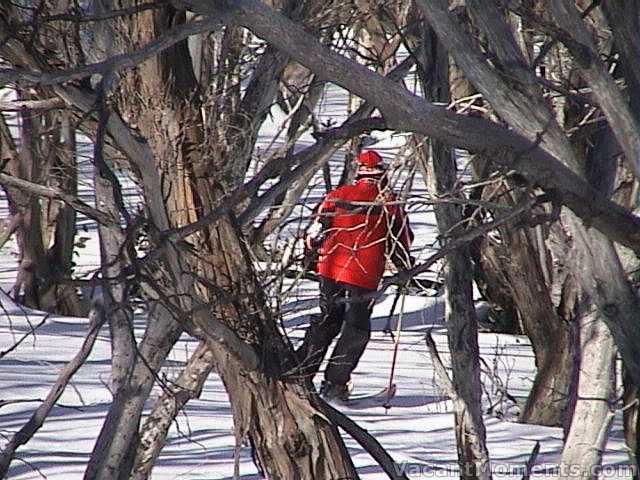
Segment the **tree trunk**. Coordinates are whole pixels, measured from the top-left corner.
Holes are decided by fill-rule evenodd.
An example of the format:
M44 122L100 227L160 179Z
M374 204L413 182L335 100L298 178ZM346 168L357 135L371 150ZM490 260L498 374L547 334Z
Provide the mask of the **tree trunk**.
M612 404L614 398L615 346L607 325L599 319L597 313L582 312L579 318L580 352L580 362L577 399L570 428L565 443L560 464L560 479L572 479L595 480L599 478L597 471L600 466L614 415ZM584 302L590 310L590 300Z
M271 478L295 479L358 478L338 430L318 410L315 394L309 393L310 385L302 379L289 379L283 374L294 366L292 353L278 331L257 282L246 246L233 219L227 215L215 224L168 248L161 271L169 274L154 285L160 302L196 335L206 342L214 357L214 363L229 393L239 444L246 436L250 439L259 467ZM147 204L153 205L153 219L160 230L183 226L208 214L224 196L222 179L233 170L235 159L228 155L210 155L209 144L205 143L200 104L191 95L197 88L193 72L184 66L186 43L174 46L174 51L149 60L123 80L117 101L122 112L139 126L140 134L146 138L155 158L155 165L136 169L144 174L143 188ZM161 34L170 23L183 21L182 13L169 7L140 15L128 26L132 31L126 37L143 44ZM215 336L211 326L224 327L236 348ZM127 462L123 458L118 470L120 476L128 475ZM244 354L256 359L244 364L239 358ZM141 97L146 101L131 103L131 99ZM155 122L158 117L164 118L162 125ZM143 391L135 398L146 398Z
M480 377L479 352L477 325L472 289L472 270L468 248L461 248L446 257L444 275L446 306L446 321L449 347L452 360L453 383L456 391L463 402L464 408L455 412L458 458L462 479L491 479L491 471L486 443L486 433L482 417L482 393ZM450 193L456 180L455 162L451 151L435 143L431 149L436 180L438 184L437 194ZM448 205L438 205L434 207L439 230L442 236L455 236L456 228L464 221L459 207ZM446 240L442 246L446 248Z
M228 362L218 369L229 395L233 412L237 443L246 436L250 441L258 467L267 478L301 480L336 480L359 477L336 427L322 414L314 393L310 396L308 387L298 382L285 382L259 372L246 374L233 362Z
M80 301L74 288L59 283L64 279L72 276L76 229L76 212L71 206L50 200L45 205L43 216L43 236L46 249L46 260L50 265L52 276L50 285L43 293L42 308L48 311L56 311L66 315L79 316L85 314L80 307ZM44 156L49 158L48 165L48 184L76 197L78 189L75 131L72 125L71 113L59 112L52 115L52 121L49 127L57 131L47 146L50 150Z
M506 284L518 313L518 318L524 332L531 342L535 356L537 371L532 387L520 416L521 422L563 427L567 408L571 394L574 366L574 351L575 335L573 325L573 293L575 289L573 277L566 272L572 268L568 240L559 224L551 229L549 243L557 242L565 255L554 255L554 262L545 260L552 255L543 239L538 240L543 226L531 228L509 225L500 229L501 236L499 244L491 245L491 240L484 240L490 244L484 247L484 260L493 258L498 270L504 275ZM557 284L562 291L561 295L554 295ZM512 204L512 200L507 200L506 204Z
M460 479L492 479L486 440L486 432L482 417L482 393L480 375L477 323L472 290L472 267L468 248L461 248L446 256L444 273L447 335L451 357L453 385L460 401L456 403L462 407L455 410L455 423ZM424 95L432 101L449 102L448 55L431 30L427 30L424 40L430 44L425 49L431 56L431 66L424 60L420 62L425 70L433 73L429 84L423 84ZM440 142L432 140L430 144L430 156L433 164L436 195L452 195L457 181L457 168L454 152ZM463 228L463 215L460 205L448 204L438 204L434 206L442 247L446 247L448 239L456 236Z
M151 412L146 418L139 435L139 442L133 468L131 473L130 480L145 480L150 477L152 469L165 443L168 431L179 412L189 400L200 396L204 384L214 366L213 355L206 342L201 342L189 359L186 366L175 382L165 388L162 395L156 402Z
M639 464L640 456L640 416L638 413L638 403L640 400L640 388L637 384L633 382L625 372L623 375L623 385L624 389L623 396L623 403L624 407L623 416L623 421L625 436L625 442L628 449L630 462L633 472L633 480L640 478Z
M41 199L32 194L13 187L6 187L12 219L10 226L16 231L21 259L13 296L20 296L25 304L42 310L70 315L79 315L86 312L81 311L78 297L74 289L60 284L61 280L70 276L72 268L76 216L73 208L56 200ZM77 180L75 172L75 139L68 122L59 121L60 117L68 119L67 113L36 112L25 109L21 112L20 135L20 147L16 146L4 117L0 119L0 126L3 148L3 156L7 161L7 170L11 175L33 182L52 186L70 195L76 195ZM42 126L42 118L47 119L46 125ZM44 128L48 134L39 133Z
M14 215L19 215L21 219L20 228L17 232L17 241L20 252L19 268L13 290L13 296L24 304L34 308L40 308L41 286L47 282L50 276L47 262L44 259L45 248L43 244L41 219L42 213L39 198L15 189L7 189L10 193L9 202L10 211ZM9 173L17 177L39 183L41 179L40 162L38 158L38 146L39 134L37 128L38 122L33 118L35 113L24 109L20 114L19 132L20 140L17 154L7 166ZM24 98L24 94L19 93L19 99Z
M578 316L580 347L577 397L569 430L562 453L559 478L563 479L579 478L585 480L594 480L599 478L597 471L601 464L603 454L614 415L613 404L615 397L615 361L616 351L613 338L606 323L602 321L603 310L592 308L608 301L607 296L603 294L600 284L600 272L596 262L591 258L578 257L578 275L581 281L581 292L578 305ZM596 252L589 252L596 257L600 255ZM584 238L578 238L578 243L584 242Z
M102 284L102 302L109 323L111 346L111 377L109 386L113 397L113 402L94 447L84 478L90 480L124 479L122 465L128 465L132 462L131 446L135 441L137 429L118 428L114 424L119 419L124 419L124 415L118 413L126 408L132 393L128 387L130 379L136 360L136 341L133 334L133 315L128 299L130 285L123 282ZM97 207L118 219L126 217L122 211L123 205L119 200L122 194L122 188L103 158L102 146L104 139L104 126L100 126L94 150L94 184ZM119 226L98 225L102 279L116 278L131 259L126 257L129 250L125 233ZM104 100L99 107L101 116L106 115ZM127 422L135 423L132 418L126 418Z
M510 264L507 268L510 277L513 294L524 330L531 341L536 359L537 370L533 385L520 417L521 422L553 426L564 426L565 414L570 395L574 365L574 329L571 323L572 319L561 316L562 309L555 310L551 294L551 285L546 282L536 253L541 249L546 249L544 244L536 248L535 240L531 238L535 233L534 228L510 233L506 241L510 257ZM565 295L571 295L571 279L565 285ZM571 315L572 311L565 311Z

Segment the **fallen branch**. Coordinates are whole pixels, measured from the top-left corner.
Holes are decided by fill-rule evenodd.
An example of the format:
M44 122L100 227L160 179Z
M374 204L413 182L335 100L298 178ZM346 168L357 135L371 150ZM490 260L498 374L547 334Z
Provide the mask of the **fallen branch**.
M89 316L89 331L80 349L74 358L65 365L58 378L45 399L32 415L26 424L17 432L13 436L0 456L0 478L5 478L10 465L15 456L15 452L18 447L27 443L40 428L65 389L73 375L84 363L90 354L101 327L105 321L105 316L102 308L95 306Z
M1 359L13 351L23 342L30 336L35 334L36 330L46 323L50 316L48 313L36 326L31 328L29 332L26 333L10 347L6 350L0 351L0 359Z

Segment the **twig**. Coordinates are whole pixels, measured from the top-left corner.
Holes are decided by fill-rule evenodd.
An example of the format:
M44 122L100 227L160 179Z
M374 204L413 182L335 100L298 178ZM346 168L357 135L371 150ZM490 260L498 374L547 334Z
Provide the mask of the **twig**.
M34 403L41 402L45 401L39 398L35 398L33 399L27 399L5 400L0 400L0 408L9 405L21 403ZM58 407L62 408L71 409L83 412L83 409L79 407L71 405L57 404Z
M36 330L42 326L47 321L51 314L47 314L37 325L31 328L29 332L26 333L9 348L1 352L0 353L0 359L1 359L10 353L14 350L25 340L30 336L34 334Z
M23 463L39 474L43 479L47 480L48 478L37 466L30 462L20 457L16 457L15 459Z
M20 446L26 444L41 427L54 406L64 391L71 378L84 363L90 354L101 327L105 320L105 316L101 307L95 306L89 316L89 331L80 349L74 358L65 365L58 378L45 399L32 415L26 424L17 432L13 436L0 456L0 478L5 478L11 462L14 458L16 449Z

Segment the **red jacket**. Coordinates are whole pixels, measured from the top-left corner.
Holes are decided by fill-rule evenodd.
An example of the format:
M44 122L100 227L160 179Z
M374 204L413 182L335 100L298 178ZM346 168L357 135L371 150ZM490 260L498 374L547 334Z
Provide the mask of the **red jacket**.
M362 178L353 185L345 185L329 193L318 209L318 217L325 226L324 233L325 238L320 249L317 270L321 276L345 283L373 290L377 288L383 273L386 261L385 252L394 238L401 243L393 248L404 248L408 252L413 236L404 212L400 206L387 204L396 200L394 195L380 192L378 182Z

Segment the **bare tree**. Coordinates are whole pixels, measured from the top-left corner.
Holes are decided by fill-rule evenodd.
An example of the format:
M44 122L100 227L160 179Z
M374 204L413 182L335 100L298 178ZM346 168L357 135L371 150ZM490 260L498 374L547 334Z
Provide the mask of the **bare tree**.
M97 198L116 222L100 224L103 258L101 281L108 296L114 357L113 370L114 401L95 446L85 478L129 478L138 453L137 467L147 472L179 403L151 417L139 443L139 425L143 407L164 359L183 329L202 341L196 387L213 367L224 382L232 404L238 445L248 438L260 470L274 478L351 478L358 477L338 430L338 418L329 414L307 377L298 375L300 365L282 333L254 268L242 229L271 199L322 163L339 142L372 128L408 131L433 138L432 151L441 191L453 189L456 165L447 144L489 158L492 172L514 171L526 186L525 205L548 204L548 213L563 207L562 225L572 236L581 278L583 310L607 325L634 382L640 380L640 361L633 351L640 334L633 326L637 303L612 241L639 252L640 222L632 212L589 181L584 160L545 99L548 86L521 55L498 2L467 2L487 45L480 44L455 22L444 0L416 1L417 6L464 74L493 109L494 119L463 115L414 95L404 87L322 45L313 33L319 16L317 3L283 2L273 8L258 1L212 2L205 0L178 0L142 8L133 1L105 2L92 14L103 20L97 43L115 48L88 64L81 59L71 68L59 68L19 25L23 19L12 6L3 6L1 55L13 67L0 72L0 80L37 85L62 99L96 143ZM304 65L321 81L335 81L382 114L340 127L344 137L334 136L311 147L323 155L285 156L278 184L257 200L250 197L272 176L275 165L268 166L243 185L259 128L276 97L282 71L292 60ZM458 420L461 465L474 464L473 478L490 476L479 407L476 331L470 293L468 239L479 235L463 229L459 239L448 238L439 259L448 254L451 340L454 353L454 382L469 411ZM575 13L552 1L554 23L539 18L532 9L513 9L552 40L562 42L575 58L597 104L623 149L629 170L636 171L637 127L616 84L599 61L596 46L586 38ZM144 194L145 216L132 215L123 205L117 179L111 171L110 151L123 153ZM138 285L148 298L151 320L140 343L132 337L128 295ZM461 211L450 207L439 209L438 220L442 233L460 228ZM139 259L132 242L144 224L151 248ZM399 274L402 280L427 268L427 261ZM248 40L253 34L269 43L256 50ZM462 437L470 430L476 435L470 444ZM27 31L38 23L33 19L22 26ZM448 101L444 92L432 98ZM496 226L487 222L477 232Z

